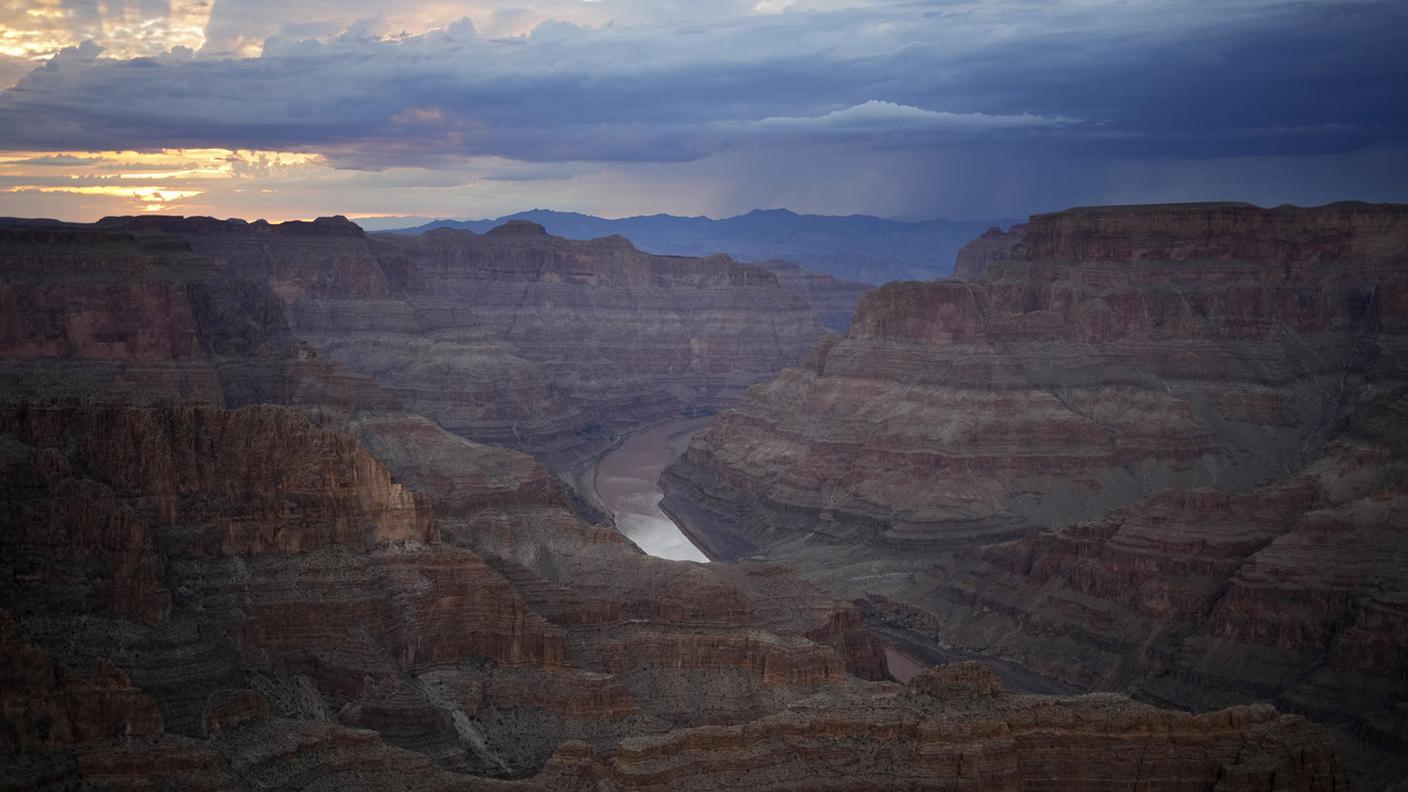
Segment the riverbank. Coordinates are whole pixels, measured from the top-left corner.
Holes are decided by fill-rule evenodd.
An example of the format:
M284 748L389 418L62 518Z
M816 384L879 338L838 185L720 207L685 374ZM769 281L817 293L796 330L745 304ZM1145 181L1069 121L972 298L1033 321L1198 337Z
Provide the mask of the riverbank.
M710 520L711 512L661 485L661 473L684 454L693 435L711 422L711 417L667 420L626 436L589 470L595 498L615 519L617 528L653 556L700 561L732 561L758 553L750 541ZM1009 691L1019 693L1066 694L1081 692L1079 687L1040 675L1014 662L937 644L930 637L867 617L867 625L884 646L887 668L892 677L903 684L928 667L964 660L978 660L993 670Z

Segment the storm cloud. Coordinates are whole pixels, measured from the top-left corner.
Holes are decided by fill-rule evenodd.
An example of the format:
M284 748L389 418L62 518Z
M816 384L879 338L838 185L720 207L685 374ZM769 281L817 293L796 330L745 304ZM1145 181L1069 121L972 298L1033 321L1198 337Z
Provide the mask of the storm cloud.
M670 183L712 183L717 212L768 205L780 192L759 181L768 161L788 161L807 190L825 193L828 172L862 180L846 194L892 192L873 206L835 203L836 211L1017 213L1117 192L1122 198L1160 200L1199 184L1222 193L1215 161L1243 179L1247 199L1408 198L1403 149L1408 140L1408 7L1400 2L1061 2L820 3L809 6L720 3L711 15L673 3L546 3L536 9L500 8L417 33L388 32L386 19L277 21L278 6L259 2L261 24L239 30L239 3L215 4L202 50L179 47L140 57L108 57L95 42L65 49L0 94L0 149L27 153L214 148L316 153L335 169L455 171L481 179L485 157L515 181L551 180L562 169L619 184L651 182L641 202L667 197ZM1290 187L1277 172L1303 163L1307 179ZM255 58L236 53L257 34L266 34ZM685 203L641 205L637 211L698 209ZM1022 173L1068 185L1021 184Z

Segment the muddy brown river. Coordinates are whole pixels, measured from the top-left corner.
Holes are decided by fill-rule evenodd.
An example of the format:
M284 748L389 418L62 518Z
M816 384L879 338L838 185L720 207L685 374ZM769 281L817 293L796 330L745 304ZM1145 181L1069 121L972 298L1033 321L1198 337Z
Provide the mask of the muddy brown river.
M614 517L617 528L648 554L669 559L707 562L707 558L659 507L663 494L657 483L662 471L682 455L692 435L707 425L711 417L671 421L629 436L622 445L602 458L595 470L595 485L600 502Z
M629 436L623 444L600 460L595 471L595 485L600 502L614 517L617 528L650 555L671 559L707 562L707 558L659 507L663 494L657 483L662 471L683 454L693 434L708 424L711 417L671 421ZM909 655L887 644L885 650L888 671L896 680L906 683L926 666Z

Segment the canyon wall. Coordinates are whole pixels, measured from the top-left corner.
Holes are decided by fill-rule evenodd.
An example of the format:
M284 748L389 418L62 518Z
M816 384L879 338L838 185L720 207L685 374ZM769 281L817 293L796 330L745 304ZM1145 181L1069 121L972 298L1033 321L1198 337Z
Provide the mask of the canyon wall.
M921 643L989 653L1086 688L1132 691L1153 700L1202 709L1264 699L1335 725L1376 785L1407 771L1402 604L1407 589L1396 560L1408 543L1403 501L1408 433L1408 207L1342 203L1311 209L1208 204L1080 209L1038 216L1007 233L992 231L967 249L964 281L890 284L864 296L846 339L829 339L696 436L685 458L665 474L666 504L717 557L763 556L787 563L827 588L864 603L871 622L922 638Z
M72 230L28 233L0 251L9 301L22 320L6 326L5 388L0 393L0 610L6 611L5 633L25 656L54 657L49 676L24 679L23 695L6 706L6 734L19 734L3 768L21 787L174 783L185 788L316 777L298 768L243 767L251 752L281 757L300 743L332 772L364 750L384 768L355 763L345 772L371 789L397 777L397 764L444 779L532 775L564 739L581 739L601 749L626 735L756 717L825 685L884 674L880 648L861 626L858 611L776 567L709 568L648 558L610 529L581 523L551 475L527 455L451 436L368 379L325 360L291 334L272 289L228 273L161 231ZM191 739L259 731L236 759ZM313 293L344 288L305 265L290 282ZM113 689L88 704L68 702L80 691ZM100 682L68 682L87 666ZM64 738L25 738L33 730ZM141 745L110 742L136 736Z
M444 354L460 345L496 344L548 387L530 385L520 392L489 392L461 399L429 372L412 372L403 358L393 376L404 399L451 430L467 436L547 453L569 451L590 442L591 436L679 412L684 407L717 405L793 361L823 334L805 291L784 290L770 271L721 256L690 258L646 255L619 236L583 242L548 236L538 225L516 220L482 235L445 229L408 239L393 237L421 275L426 291L406 298L427 331L427 368L435 361L462 360L473 366L492 359L492 353ZM376 338L329 339L310 326L306 331L334 357L371 372L387 362ZM453 387L464 389L485 371L454 378ZM514 376L488 375L489 382L515 382Z
M749 384L773 375L825 334L819 320L843 326L863 287L789 269L741 264L721 255L696 258L645 255L620 236L580 242L547 235L538 224L514 220L484 234L442 228L419 236L368 235L341 217L274 225L195 218L106 218L98 228L181 239L225 276L268 286L280 298L292 331L325 358L372 379L402 403L463 438L528 450L563 471L613 443L621 431L687 411L715 408L736 399Z
M0 789L805 789L827 784L856 788L1088 788L1092 782L1166 789L1344 789L1344 771L1328 733L1298 717L1245 707L1197 717L1157 710L1119 697L1009 697L980 668L954 667L919 676L909 689L885 681L884 659L858 608L770 562L699 565L647 557L612 529L583 522L549 472L522 452L474 443L446 432L376 381L323 357L285 324L285 305L315 306L394 282L386 266L369 267L334 222L278 230L251 224L254 236L290 232L309 247L264 260L283 276L262 281L239 274L259 257L209 258L160 228L31 230L0 247L8 305L24 319L5 325L0 430ZM720 261L707 278L754 278L766 272ZM320 261L307 237L326 233L341 252ZM337 277L344 254L355 285Z
M857 302L864 293L874 288L873 284L839 279L828 274L809 272L788 261L771 260L759 263L775 275L784 288L795 293L805 294L809 302L817 313L819 322L832 333L843 335L848 331Z
M1006 260L1011 256L1013 246L1022 239L1027 229L1026 224L1015 224L1005 231L997 227L991 227L980 236L961 247L956 255L952 278L962 280L969 280L980 276L989 264Z
M372 730L378 743L411 751L454 775L521 776L536 771L562 740L578 738L603 750L624 736L757 717L821 687L846 683L850 673L878 679L885 673L879 648L861 626L858 611L773 566L711 567L647 558L612 530L581 523L553 491L539 489L540 472L509 498L495 486L445 503L407 488L353 438L317 427L298 409L263 404L238 409L126 399L9 403L0 412L2 511L0 601L13 623L7 630L70 668L97 667L118 686L121 707L141 705L143 735L197 738L277 718L323 729ZM76 724L42 728L107 735L111 719L129 719L125 709L97 702L69 714ZM64 750L89 782L87 748L129 753L128 770L159 771L144 747L94 746L82 736ZM34 681L6 718L38 718L37 701L72 697L57 687L68 671ZM199 762L235 772L218 756Z

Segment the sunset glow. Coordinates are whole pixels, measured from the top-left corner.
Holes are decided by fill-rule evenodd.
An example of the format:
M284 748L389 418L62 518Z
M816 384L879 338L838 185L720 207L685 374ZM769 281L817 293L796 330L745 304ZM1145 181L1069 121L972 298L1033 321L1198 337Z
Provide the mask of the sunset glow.
M660 212L722 216L775 205L816 213L979 219L1085 204L1223 199L1312 204L1343 198L1401 200L1408 196L1408 112L1401 97L1408 70L1399 32L1408 26L1408 6L1385 0L1338 2L1090 0L1071 3L963 0L936 5L865 0L723 0L709 4L565 0L446 2L207 0L10 0L0 3L0 213L88 219L123 211L169 211L288 219L329 214L449 217L492 216L533 207L580 210L614 216Z
M118 151L6 152L0 155L0 191L22 199L40 194L58 194L98 198L104 213L192 211L198 213L214 208L189 201L213 190L242 190L246 184L257 190L267 181L296 171L327 166L320 155L294 152L212 149L168 149L152 152Z

